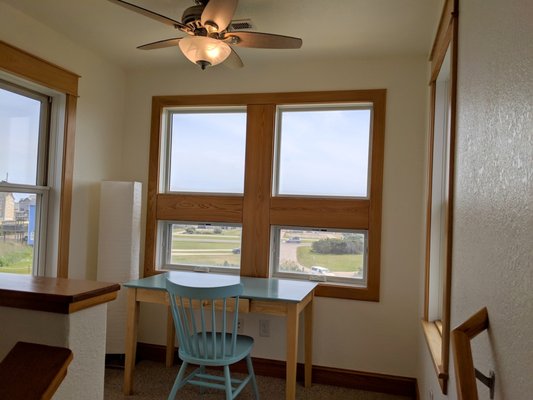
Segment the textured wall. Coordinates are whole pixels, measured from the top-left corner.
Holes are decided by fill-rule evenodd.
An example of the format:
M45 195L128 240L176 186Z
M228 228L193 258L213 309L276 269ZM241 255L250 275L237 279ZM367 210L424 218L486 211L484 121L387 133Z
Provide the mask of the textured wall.
M533 3L529 0L462 0L460 4L458 90L458 129L453 263L451 324L453 328L484 306L489 309L490 329L473 340L474 365L486 374L492 368L496 373L496 399L530 399L533 392L533 307L533 190ZM422 398L428 398L429 388L435 393L435 399L442 398L425 348L421 391ZM451 377L449 398L456 399L455 378ZM488 389L478 384L479 398L488 398Z

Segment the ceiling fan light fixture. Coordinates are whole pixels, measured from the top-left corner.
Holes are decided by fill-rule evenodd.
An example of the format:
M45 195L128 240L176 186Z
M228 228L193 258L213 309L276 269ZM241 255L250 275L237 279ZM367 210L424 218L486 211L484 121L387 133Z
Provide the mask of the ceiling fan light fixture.
M229 45L220 40L204 36L187 36L179 41L179 46L184 55L192 62L199 65L203 70L208 66L212 66L222 63L231 53L231 49Z

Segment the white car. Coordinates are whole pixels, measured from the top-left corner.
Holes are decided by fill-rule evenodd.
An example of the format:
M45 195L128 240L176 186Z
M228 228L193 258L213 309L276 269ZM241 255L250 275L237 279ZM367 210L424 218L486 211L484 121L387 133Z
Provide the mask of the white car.
M323 274L321 275L329 274L330 270L328 268L320 266L312 266L311 268L311 272L315 274Z

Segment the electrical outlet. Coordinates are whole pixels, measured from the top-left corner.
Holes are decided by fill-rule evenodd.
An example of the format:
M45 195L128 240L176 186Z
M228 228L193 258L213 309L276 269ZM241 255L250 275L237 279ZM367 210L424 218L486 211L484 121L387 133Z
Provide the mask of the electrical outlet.
M242 334L244 329L244 322L240 317L237 322L237 333Z
M269 337L270 335L270 320L260 320L259 323L259 335L262 337Z

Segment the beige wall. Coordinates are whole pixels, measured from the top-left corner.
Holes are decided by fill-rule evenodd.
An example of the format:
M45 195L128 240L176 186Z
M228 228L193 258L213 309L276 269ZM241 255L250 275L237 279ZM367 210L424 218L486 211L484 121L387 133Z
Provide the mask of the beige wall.
M533 4L530 0L472 0L460 2L459 31L457 160L455 198L454 237L451 306L451 326L455 327L484 306L488 308L490 328L473 340L474 365L486 375L492 369L496 374L496 399L530 400L533 392L533 299L533 214L531 208L533 201L533 31L531 27ZM421 399L429 399L431 390L435 399L457 399L453 364L448 397L441 395L425 343L421 338L420 347L422 358L419 382ZM479 398L489 399L488 389L478 383Z
M367 60L351 59L310 61L301 59L298 63L270 63L266 65L252 65L244 56L245 68L237 71L219 67L203 72L191 65L185 67L128 72L125 77L120 69L42 25L38 22L0 3L0 35L2 39L82 75L77 123L70 269L72 277L95 277L97 246L98 184L103 179L137 180L143 182L145 194L147 177L150 109L152 95L359 89L384 88L388 89L385 152L383 211L381 301L376 303L319 298L316 305L315 324L315 364L364 371L410 376L416 376L419 323L419 288L421 284L422 236L425 136L427 125L427 58L423 56ZM273 338L258 337L258 316L249 315L245 321L244 330L258 339L253 355L268 358L283 359L285 350L284 319L271 318ZM164 310L155 306L146 306L141 317L140 340L152 343L164 344ZM144 194L143 219L147 207Z
M415 377L418 323L418 292L421 257L422 195L424 176L423 168L427 96L426 57L368 60L333 60L292 64L249 65L245 59L245 69L235 71L221 67L206 71L193 67L129 72L127 77L126 130L128 139L125 143L125 179L147 181L151 96L158 95L290 91L329 90L384 88L388 89L385 147L382 253L381 301L376 303L319 298L316 305L314 364ZM259 318L270 318L249 315L245 318L244 331L256 337L255 356L267 358L285 359L284 319L272 318L272 331L276 337L262 338L258 336ZM164 344L164 313L155 306L146 306L141 314L140 340L151 343Z
M4 41L45 59L80 75L75 145L74 177L69 274L73 278L96 278L98 205L99 199L99 181L106 179L119 179L122 164L121 145L123 131L124 83L124 75L121 69L116 67L100 57L22 13L5 4L0 1L0 38Z

